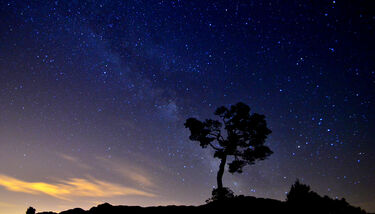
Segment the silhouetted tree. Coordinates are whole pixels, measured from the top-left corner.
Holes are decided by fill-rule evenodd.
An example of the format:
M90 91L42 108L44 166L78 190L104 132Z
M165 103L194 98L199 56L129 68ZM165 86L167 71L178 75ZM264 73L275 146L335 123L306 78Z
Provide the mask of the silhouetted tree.
M301 182L297 179L293 185L292 185L290 190L287 194L287 202L293 203L296 202L300 202L301 200L305 200L306 198L310 198L310 194L314 193L312 191L311 193L310 186L300 183Z
M29 207L26 212L26 214L35 214L36 210L32 207Z
M193 118L187 119L184 125L189 129L191 134L189 138L190 140L199 142L202 148L206 148L209 146L215 150L214 157L220 159L220 163L219 170L217 174L217 189L214 189L213 194L213 199L218 199L221 197L225 198L225 195L231 194L229 189L223 187L222 180L223 175L228 156L232 156L233 160L228 164L230 173L242 173L243 166L254 164L256 160L263 160L273 153L268 147L264 145L266 138L272 132L267 127L265 116L256 113L250 114L250 107L242 102L238 103L229 107L229 109L223 106L216 109L215 115L219 116L221 120L217 120L207 119L203 122Z

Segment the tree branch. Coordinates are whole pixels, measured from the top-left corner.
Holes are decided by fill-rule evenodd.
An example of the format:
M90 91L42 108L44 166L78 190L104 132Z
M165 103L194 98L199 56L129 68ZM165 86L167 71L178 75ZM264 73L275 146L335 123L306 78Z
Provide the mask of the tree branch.
M219 133L217 134L209 133L209 135L211 135L217 139L217 141L224 141L224 139L221 134L220 135L220 131L218 131Z
M220 150L221 148L216 147L211 143L208 144L212 147L212 148L216 150Z

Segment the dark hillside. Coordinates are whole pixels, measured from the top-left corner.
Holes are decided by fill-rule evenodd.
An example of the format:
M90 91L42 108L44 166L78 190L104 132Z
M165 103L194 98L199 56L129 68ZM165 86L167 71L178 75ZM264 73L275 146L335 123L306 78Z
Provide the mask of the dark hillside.
M150 207L128 206L113 206L107 203L96 206L98 207L93 207L89 210L85 210L78 208L73 209L61 212L58 214L111 214L140 213L191 213L196 212L219 213L224 211L227 212L276 213L296 213L345 214L365 214L366 212L359 208L351 206L343 200L336 200L326 197L322 197L317 201L305 202L298 205L289 202L285 202L271 199L257 198L249 196L240 196L222 201L216 201L206 204L198 206L168 206ZM37 214L57 214L50 212L41 212Z

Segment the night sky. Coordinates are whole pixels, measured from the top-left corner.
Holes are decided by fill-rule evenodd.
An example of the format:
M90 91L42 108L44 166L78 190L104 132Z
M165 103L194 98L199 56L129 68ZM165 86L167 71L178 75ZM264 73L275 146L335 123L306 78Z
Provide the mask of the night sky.
M185 120L191 116L199 119L214 118L214 109L223 105L228 107L240 101L249 105L253 112L264 114L272 132L266 143L275 152L268 159L245 168L242 174L224 174L224 186L230 187L235 193L284 200L291 185L298 178L320 194L340 199L344 197L350 203L375 213L375 62L375 26L374 3L361 1L213 1L0 1L0 212L9 214L24 213L29 205L40 211L46 210L59 211L75 207L87 208L102 203L148 206L174 204L198 205L204 203L215 186L219 160L213 158L213 150L201 148L197 142L188 141L189 131L183 127Z

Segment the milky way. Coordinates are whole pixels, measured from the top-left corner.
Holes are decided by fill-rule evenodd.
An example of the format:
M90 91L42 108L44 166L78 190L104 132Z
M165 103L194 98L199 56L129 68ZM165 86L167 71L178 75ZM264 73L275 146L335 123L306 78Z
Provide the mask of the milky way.
M336 198L345 198L350 203L374 212L375 193L371 187L375 186L375 148L374 144L375 94L374 37L375 16L371 11L375 4L364 1L336 1L323 2L301 1L280 2L276 1L168 1L47 1L40 2L1 1L0 9L0 213L23 213L29 205L39 210L62 210L74 207L88 208L102 202L131 205L201 204L209 197L215 185L218 160L213 158L213 152L188 139L189 134L183 124L188 117L210 118L217 107L243 102L249 105L253 112L264 114L272 133L266 143L275 152L270 158L245 168L242 174L224 174L224 185L230 187L235 193L283 200L292 183L298 178L320 194Z

